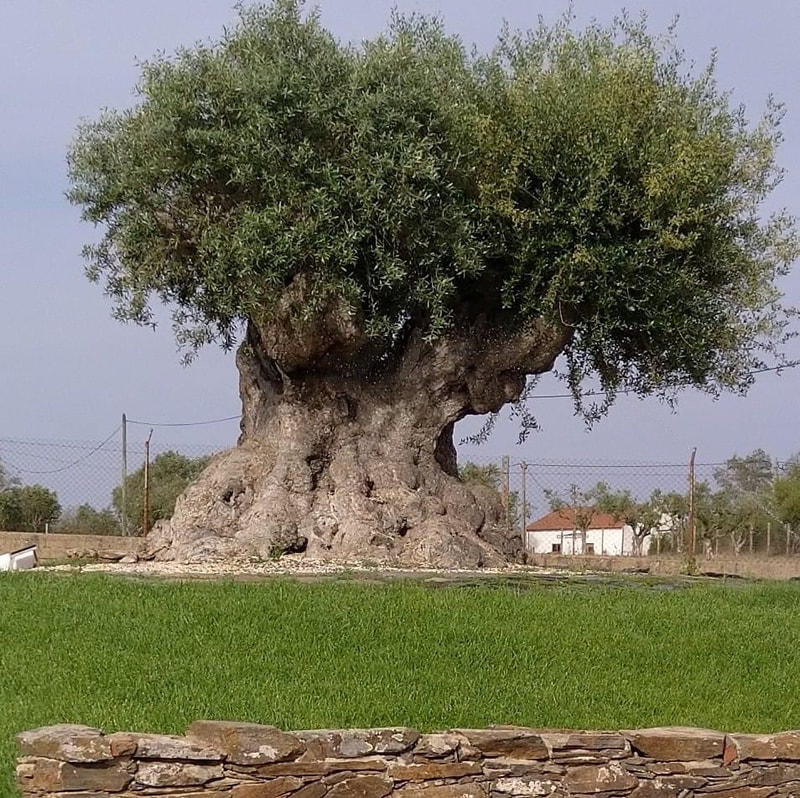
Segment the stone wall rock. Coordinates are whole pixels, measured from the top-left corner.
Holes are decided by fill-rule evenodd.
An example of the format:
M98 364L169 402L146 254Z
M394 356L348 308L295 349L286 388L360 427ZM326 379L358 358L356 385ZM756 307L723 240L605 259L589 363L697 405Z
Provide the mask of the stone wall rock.
M24 798L258 798L499 798L598 796L602 798L800 798L800 730L766 735L741 734L677 727L620 731L550 731L507 726L428 733L405 728L330 730L286 732L269 725L197 720L183 736L118 732L109 734L87 726L60 725L23 732L18 737L17 783Z
M661 760L672 761L705 759L717 756L722 756L725 743L725 735L715 731L680 727L666 727L628 732L627 735L633 748L645 756Z
M43 728L21 733L17 739L19 748L22 753L71 763L108 761L114 758L109 740L99 729L74 725L61 725Z
M289 761L296 758L306 750L305 744L296 736L282 732L274 727L250 723L236 723L217 721L197 721L191 725L187 731L187 737L193 742L226 752L227 760L236 764L249 765Z

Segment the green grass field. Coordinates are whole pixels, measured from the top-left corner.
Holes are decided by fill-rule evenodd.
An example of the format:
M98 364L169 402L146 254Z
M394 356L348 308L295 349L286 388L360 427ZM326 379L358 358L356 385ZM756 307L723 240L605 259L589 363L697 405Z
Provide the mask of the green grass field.
M190 721L202 717L259 721L289 729L397 724L427 729L506 723L546 727L620 728L666 724L687 724L742 731L770 731L800 727L800 584L702 585L663 591L632 580L630 586L544 586L523 591L501 586L429 588L414 583L369 585L341 581L332 583L142 582L92 575L0 574L0 795L12 794L13 735L23 729L59 722L85 723L111 730L182 732Z

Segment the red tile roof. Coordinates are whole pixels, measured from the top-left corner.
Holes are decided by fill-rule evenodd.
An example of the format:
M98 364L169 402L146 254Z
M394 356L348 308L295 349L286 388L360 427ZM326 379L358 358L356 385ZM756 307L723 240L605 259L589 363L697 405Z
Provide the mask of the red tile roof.
M564 507L558 510L551 512L527 525L526 531L572 531L580 528L575 519L575 515L579 511L571 507ZM621 529L624 525L624 521L611 514L597 511L593 513L587 529ZM580 509L581 513L586 512Z

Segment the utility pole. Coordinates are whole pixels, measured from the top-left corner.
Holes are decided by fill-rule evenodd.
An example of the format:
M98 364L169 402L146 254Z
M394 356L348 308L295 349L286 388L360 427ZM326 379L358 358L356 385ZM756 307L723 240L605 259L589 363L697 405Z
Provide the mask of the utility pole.
M152 428L145 443L144 483L143 496L143 521L142 532L143 536L147 535L149 528L149 488L150 476L149 472L150 456L150 444L153 432Z
M123 412L121 425L122 437L121 482L121 528L123 537L128 534L127 523L127 421L126 414Z
M502 499L505 516L506 528L511 531L510 506L510 460L508 456L503 456L501 463L502 493ZM523 548L525 542L523 538Z

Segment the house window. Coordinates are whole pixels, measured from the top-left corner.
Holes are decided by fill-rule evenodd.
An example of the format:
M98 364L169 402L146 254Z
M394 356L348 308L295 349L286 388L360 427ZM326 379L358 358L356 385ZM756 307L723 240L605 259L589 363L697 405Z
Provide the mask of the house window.
M555 553L560 554L561 552L561 544L552 544L552 550L551 548L552 553Z
M595 550L594 543L588 542L586 544L586 549L585 553L588 555L591 555L595 553Z

